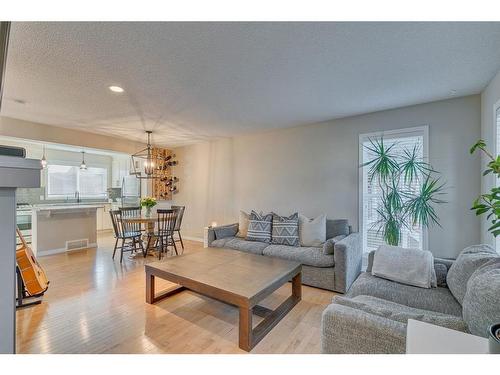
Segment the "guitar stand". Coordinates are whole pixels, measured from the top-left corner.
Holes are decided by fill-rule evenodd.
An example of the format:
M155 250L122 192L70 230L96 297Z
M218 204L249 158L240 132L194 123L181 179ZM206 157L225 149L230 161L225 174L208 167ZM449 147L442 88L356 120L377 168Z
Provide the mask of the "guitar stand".
M17 289L16 308L17 309L23 308L39 304L42 302L41 299L33 300L35 298L39 298L43 296L44 292L36 295L29 295L26 290L25 285L21 276L21 273L18 267L16 266L17 285Z

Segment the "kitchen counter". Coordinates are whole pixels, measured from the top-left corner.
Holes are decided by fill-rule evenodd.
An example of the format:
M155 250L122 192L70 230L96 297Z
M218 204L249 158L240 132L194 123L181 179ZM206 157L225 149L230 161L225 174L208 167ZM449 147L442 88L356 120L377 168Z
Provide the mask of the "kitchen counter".
M48 204L34 205L32 210L41 211L47 211L68 210L79 210L92 209L103 208L105 205L105 203L93 204L82 203L80 204Z
M55 204L43 204L32 206L32 248L36 255L41 256L97 247L97 211L104 207L104 203L95 203L89 204L85 203Z

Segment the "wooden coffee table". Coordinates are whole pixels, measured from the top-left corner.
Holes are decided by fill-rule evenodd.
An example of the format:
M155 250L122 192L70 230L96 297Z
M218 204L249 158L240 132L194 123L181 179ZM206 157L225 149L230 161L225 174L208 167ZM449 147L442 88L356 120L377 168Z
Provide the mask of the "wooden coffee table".
M238 307L239 311L239 347L246 351L250 351L301 299L301 267L300 263L226 249L210 248L198 252L169 258L163 262L150 263L145 266L146 276L146 302L152 304L162 299L187 289ZM292 281L292 293L275 311L257 304L261 301L290 280ZM179 285L157 294L155 291L155 276ZM253 314L265 318L253 329L252 318Z

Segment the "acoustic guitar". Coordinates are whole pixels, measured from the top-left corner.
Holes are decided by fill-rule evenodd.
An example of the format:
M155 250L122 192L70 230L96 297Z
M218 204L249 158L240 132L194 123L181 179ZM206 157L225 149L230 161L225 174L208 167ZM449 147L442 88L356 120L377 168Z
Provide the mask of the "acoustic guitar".
M31 249L27 244L19 229L15 228L21 242L21 247L16 250L16 260L27 292L30 296L34 296L42 294L47 290L49 282L44 271L36 259Z

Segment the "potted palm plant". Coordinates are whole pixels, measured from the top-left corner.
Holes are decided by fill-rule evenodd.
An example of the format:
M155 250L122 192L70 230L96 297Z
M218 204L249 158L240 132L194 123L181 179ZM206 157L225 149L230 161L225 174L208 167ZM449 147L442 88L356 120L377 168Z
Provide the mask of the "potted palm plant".
M369 160L360 166L368 169L368 177L371 184L376 184L381 194L381 201L376 210L378 218L374 225L387 244L397 246L401 245L403 228L411 229L416 226L428 227L432 224L440 225L438 216L435 210L435 205L445 203L440 197L444 192L444 184L440 183L438 173L425 161L421 158L418 144L412 148L403 147L401 152L395 152L397 142L384 142L384 138L370 139L365 148L369 156Z
M494 187L490 189L490 192L479 196L474 202L471 210L474 210L477 216L487 214L487 220L491 220L491 226L487 229L496 238L500 233L500 188L496 182ZM500 154L495 158L488 150L484 140L480 140L470 148L470 153L472 154L477 150L479 150L487 156L488 160L487 169L483 172L483 176L493 173L498 179L500 175Z

